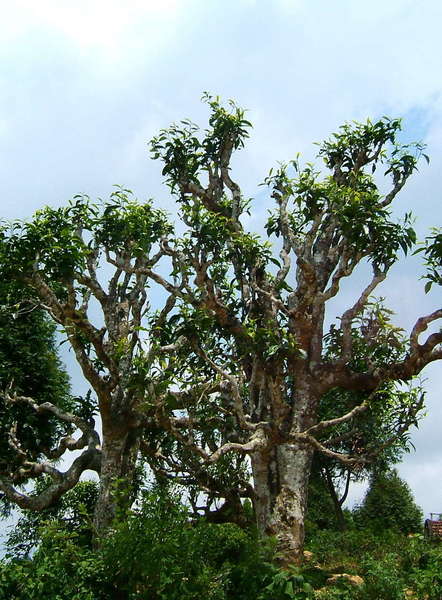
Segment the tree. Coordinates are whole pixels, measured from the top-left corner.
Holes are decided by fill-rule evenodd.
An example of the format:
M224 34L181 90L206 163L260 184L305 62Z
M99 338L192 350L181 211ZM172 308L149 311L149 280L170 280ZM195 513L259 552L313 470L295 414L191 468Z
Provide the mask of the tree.
M408 252L417 243L409 214L400 222L393 221L390 206L416 168L422 145L401 146L397 141L401 121L384 118L374 123L344 125L339 132L319 147L328 175L315 170L312 164L301 169L298 159L280 167L264 180L276 205L267 222L267 233L280 239L279 262L267 243L245 230L241 217L249 207L232 175L231 161L234 151L244 147L250 125L241 109L232 104L228 110L215 98L207 97L211 112L208 129L200 136L197 126L187 121L163 131L152 143L153 156L164 161L163 173L177 199L189 234L168 250L181 271L195 282L196 290L175 290L182 302L181 331L187 332L192 323L194 359L203 359L231 392L227 412L235 424L236 440L224 442L206 456L200 446L201 459L211 463L230 451L250 455L254 485L254 503L260 531L277 535L280 550L288 560L299 555L302 547L307 488L312 457L314 450L348 465L364 464L376 454L376 450L355 447L351 454L333 450L334 428L350 421L357 430L357 416L380 409L391 385L411 380L429 363L442 358L441 331L420 339L428 326L442 317L441 308L417 320L409 337L386 322L383 310L373 310L371 296L398 259L398 252ZM372 276L355 301L341 316L339 325L327 333L325 326L326 304L338 295L342 281L351 276L360 263L371 264ZM402 396L390 436L381 446L391 444L414 422L423 402L419 395ZM351 394L352 404L326 421L317 421L322 397L337 391ZM440 235L436 233L424 249L431 282L440 283ZM385 179L392 178L389 192L382 195L373 172L383 167ZM363 361L357 355L356 327L360 329L366 350ZM187 443L195 439L193 422L189 422ZM334 356L326 353L330 335L335 348ZM169 415L169 428L173 429L173 417Z
M175 477L212 497L228 498L232 505L245 496L252 498L260 532L275 535L286 561L299 557L302 548L309 473L314 450L353 467L371 461L379 449L370 444L335 449L341 426L350 422L353 439L357 439L359 417L391 410L390 430L381 446L392 444L415 422L422 405L421 394L399 394L395 382L410 381L430 362L442 358L442 333L434 333L421 343L420 337L429 325L442 317L442 308L418 320L408 339L390 324L381 309L374 309L370 296L386 277L400 250L411 250L416 240L408 214L403 224L392 221L390 205L416 167L422 146L402 147L397 144L398 119L346 126L319 150L330 175L322 175L310 165L302 169L297 161L280 167L265 180L276 206L267 223L268 234L279 238L279 261L269 243L245 229L242 218L250 207L231 175L231 155L245 144L250 124L236 105L224 108L217 99L207 97L210 109L209 128L202 135L189 120L161 132L151 143L154 156L163 160L163 174L177 198L185 232L177 237L164 213L148 203L138 204L127 190L118 188L107 202L97 207L86 197L75 197L68 207L40 210L31 222L4 229L0 252L0 276L7 280L18 278L32 289L42 308L63 328L78 361L97 398L96 406L77 407L69 412L11 391L5 396L12 407L25 405L39 414L49 414L79 429L79 438L61 437L56 452L45 452L46 460L29 461L28 475L35 478L43 470L52 481L42 494L28 495L15 489L14 473L0 479L2 493L22 507L39 510L53 503L77 483L82 471L96 469L101 481L94 520L98 536L106 532L121 502L128 507L136 489L136 461L141 455L159 476ZM364 260L372 265L373 276L353 305L343 313L339 326L325 331L325 304L339 293L340 284ZM433 238L423 249L433 281L440 270L440 252ZM368 170L383 167L392 178L392 191L383 196ZM319 406L328 393L344 397L331 417L320 421ZM73 448L82 452L64 473L54 467L51 458ZM100 413L103 434L96 432L92 418L93 409ZM248 481L245 457L251 458L253 485ZM356 348L362 342L366 350L362 359Z
M32 397L40 404L50 400L60 407L69 410L77 400L71 396L68 376L58 356L54 324L47 317L44 311L35 308L29 298L30 290L19 286L14 282L3 280L0 284L0 389L5 389L12 384L17 392ZM25 454L35 460L41 458L44 448L48 448L61 436L69 433L67 424L52 418L43 418L25 406L13 407L0 397L0 474L5 475L16 469L16 482L24 483L27 479L26 466L23 459ZM6 496L0 495L3 508L7 511L9 507Z
M137 357L142 347L142 321L148 310L146 287L150 269L163 256L160 250L155 256L150 253L156 242L172 231L162 211L153 210L149 203L140 205L130 200L127 191L116 190L101 211L85 197L76 197L67 208L39 210L31 222L4 227L1 251L1 274L5 281L17 280L32 289L38 305L57 323L61 326L95 395L68 411L52 402L39 403L37 399L22 394L20 389L5 395L7 403L15 408L25 406L38 415L48 415L80 433L76 439L69 434L60 437L55 448L41 448L44 460L34 460L17 444L16 451L22 463L26 464L26 477L35 478L44 473L51 479L51 484L40 493L29 495L17 490L13 485L20 481L18 471L7 474L0 481L0 488L8 499L25 509L42 510L53 504L66 492L77 484L82 474L89 469L99 473L101 485L95 512L95 526L98 536L105 530L115 515L117 499L124 496L117 488L120 484L125 486L128 505L136 478L135 466L139 444L139 431L150 411L136 412L145 397L132 381ZM73 449L81 452L66 471L62 472L54 466L54 462ZM100 284L98 273L102 256L113 270L106 291ZM102 311L100 324L94 324L90 312L91 297ZM175 303L172 297L151 325L158 326ZM95 428L93 414L97 409L100 414L103 434L101 439ZM144 274L134 274L132 260Z
M406 534L422 531L423 514L421 509L416 505L410 488L399 476L396 470L374 472L371 479L370 486L362 503L354 512L355 518L362 527L368 527L378 531L389 529Z

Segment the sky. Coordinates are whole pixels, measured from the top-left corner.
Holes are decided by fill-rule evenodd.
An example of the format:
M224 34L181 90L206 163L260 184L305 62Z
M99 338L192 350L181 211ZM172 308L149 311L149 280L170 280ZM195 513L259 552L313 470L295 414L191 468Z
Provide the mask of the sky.
M370 2L311 0L85 0L0 0L0 179L2 183L0 218L9 219L27 218L44 205L62 205L78 192L104 198L112 191L112 184L126 185L141 199L151 198L173 213L174 203L162 181L160 165L149 159L147 141L163 127L188 116L204 127L208 109L199 101L204 90L236 101L246 109L254 127L250 141L234 162L234 175L246 195L256 199L249 225L258 229L270 205L260 185L271 167L300 153L306 162L315 156L314 143L329 136L342 122L384 116L403 117L404 139L425 141L431 165L423 164L398 200L397 215L412 210L417 217L416 228L421 238L431 226L441 225L442 116L441 41L442 3L438 1L374 0ZM422 373L426 379L428 415L411 437L417 451L408 454L399 469L425 513L442 511L442 433L442 365L434 364ZM440 307L440 290L424 295L420 263L415 257L395 267L381 292L396 313L395 321L409 331L417 317ZM344 288L342 303L334 306L338 315L363 284L363 271L355 283ZM75 388L83 386L69 354L67 359ZM363 490L354 489L350 501L357 502Z

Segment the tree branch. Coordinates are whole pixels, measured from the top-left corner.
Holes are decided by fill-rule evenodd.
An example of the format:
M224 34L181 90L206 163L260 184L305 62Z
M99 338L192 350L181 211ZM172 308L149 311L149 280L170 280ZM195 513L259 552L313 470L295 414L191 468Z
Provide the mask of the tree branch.
M322 421L311 427L304 432L309 435L320 433L326 429L346 422L356 417L360 414L364 412L368 409L368 398L360 404L355 407L350 411L344 415L333 419Z
M0 489L9 500L17 504L20 508L40 511L52 505L66 492L74 487L78 482L83 472L90 469L99 472L100 468L100 452L96 449L89 448L73 461L70 468L63 473L58 471L56 477L53 472L53 468L50 470L45 470L47 463L41 464L41 472L45 472L52 476L56 481L38 495L28 495L21 492L14 488L10 479L2 477L0 477Z
M345 364L350 360L352 351L352 343L351 326L354 319L357 315L361 313L374 289L386 278L386 274L375 269L374 270L373 277L370 283L363 291L358 299L352 307L346 311L344 313L341 318L342 346L341 356L337 363Z

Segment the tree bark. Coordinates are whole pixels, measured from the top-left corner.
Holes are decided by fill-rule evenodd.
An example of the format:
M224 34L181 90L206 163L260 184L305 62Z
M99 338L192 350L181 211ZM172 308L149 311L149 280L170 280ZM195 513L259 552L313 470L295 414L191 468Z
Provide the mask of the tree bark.
M312 449L291 444L283 444L267 452L255 453L252 457L252 468L255 490L255 510L258 528L262 534L275 536L277 541L277 549L282 564L288 564L301 561L304 539L304 522L307 504L308 484L313 453Z

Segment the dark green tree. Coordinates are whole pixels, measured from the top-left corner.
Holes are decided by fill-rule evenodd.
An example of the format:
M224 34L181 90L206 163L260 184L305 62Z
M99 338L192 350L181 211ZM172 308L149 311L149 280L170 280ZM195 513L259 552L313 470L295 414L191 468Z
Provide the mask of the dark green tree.
M396 470L392 470L384 472L380 471L372 475L369 488L362 503L354 512L355 519L361 527L371 528L376 531L392 530L407 534L422 531L423 517L422 511L415 503L411 490L405 481L400 478Z
M55 325L47 316L46 312L37 306L31 299L30 290L12 281L3 280L0 284L0 390L14 389L17 393L34 398L38 405L50 401L62 409L69 410L75 402L71 395L68 376L59 358L55 333ZM4 477L14 473L14 482L20 484L25 483L32 475L25 460L39 461L45 453L53 450L59 439L71 432L70 425L51 417L44 416L24 405L16 406L6 401L3 394L0 398L0 472ZM2 495L4 507L8 507L8 498Z

